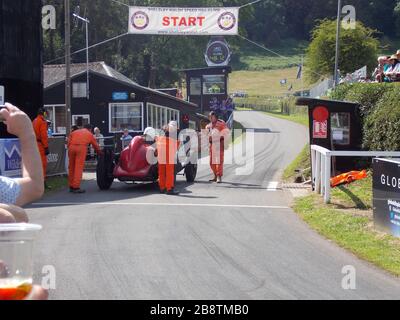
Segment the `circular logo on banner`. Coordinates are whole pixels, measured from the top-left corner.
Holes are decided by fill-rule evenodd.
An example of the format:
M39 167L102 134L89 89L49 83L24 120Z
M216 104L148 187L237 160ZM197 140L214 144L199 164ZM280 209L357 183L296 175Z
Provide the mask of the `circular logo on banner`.
M145 12L141 11L137 11L132 15L131 22L133 27L139 30L143 30L144 29L149 25L149 21L150 21L148 16Z
M228 31L234 28L236 24L236 18L234 14L230 12L225 12L219 17L218 22L219 27L223 30Z
M227 65L229 62L229 58L230 60L231 53L230 49L228 45L225 41L214 41L216 42L211 42L208 47L206 53L206 61L210 66L215 65Z
M322 122L327 121L329 118L329 112L327 108L323 106L318 106L318 107L314 109L313 113L313 117L315 121Z

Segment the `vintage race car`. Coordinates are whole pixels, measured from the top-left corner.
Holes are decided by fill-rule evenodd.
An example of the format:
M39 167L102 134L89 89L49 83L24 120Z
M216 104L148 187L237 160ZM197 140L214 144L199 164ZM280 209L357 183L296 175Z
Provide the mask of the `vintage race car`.
M110 189L115 179L124 182L150 182L154 183L158 181L158 166L156 161L151 161L155 158L154 154L155 150L154 141L147 141L141 136L137 136L131 142L120 154L116 154L114 148L114 144L104 145L103 155L99 157L96 172L98 187L102 190L106 190ZM191 183L195 181L197 173L197 148L188 139L183 143L181 143L177 156L175 174L183 173L187 182Z

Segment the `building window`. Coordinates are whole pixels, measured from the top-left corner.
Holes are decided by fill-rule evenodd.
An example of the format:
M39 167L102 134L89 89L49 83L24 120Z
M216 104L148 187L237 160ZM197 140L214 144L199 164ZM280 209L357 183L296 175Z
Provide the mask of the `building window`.
M47 105L44 107L47 113L47 119L52 122L51 123L51 127L54 134L66 134L66 114L65 105Z
M350 145L350 113L332 113L331 118L331 123L332 139L334 144L337 145Z
M72 125L75 126L77 125L78 126L82 127L90 124L90 115L73 115L72 118Z
M152 127L156 129L161 129L171 121L177 121L179 127L180 119L180 112L174 109L165 107L150 103L147 103L147 126Z
M201 94L201 78L190 78L190 95L196 95L200 96Z
M86 98L87 96L87 83L85 82L75 82L74 84L73 82L72 95L73 93L73 98Z
M109 131L112 133L119 133L124 131L125 128L132 132L143 132L143 103L110 103L109 108Z
M225 94L225 76L221 75L207 75L203 76L203 94Z

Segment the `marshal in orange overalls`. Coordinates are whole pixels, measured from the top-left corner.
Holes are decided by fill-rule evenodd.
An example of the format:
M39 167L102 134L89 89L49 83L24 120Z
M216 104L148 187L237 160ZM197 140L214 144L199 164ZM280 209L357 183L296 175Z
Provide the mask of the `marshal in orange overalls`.
M166 191L168 192L174 189L175 185L175 162L176 154L178 149L179 143L178 141L172 138L164 136L159 136L161 137L157 137L156 143L157 147L158 166L159 176L159 186L161 191Z
M225 122L219 119L214 126L211 122L206 128L209 132L210 148L210 166L215 177L222 177L224 172L224 163L225 143L228 143L227 140L229 134L229 130Z
M44 177L46 177L47 165L47 157L49 145L48 142L48 126L47 122L44 117L45 116L41 114L37 116L37 117L33 122L33 126L40 154L42 162L43 171Z
M69 171L69 184L70 188L76 190L80 189L86 157L87 155L88 145L92 145L98 154L100 154L101 150L96 140L91 132L87 129L80 129L71 133L71 134L68 140Z

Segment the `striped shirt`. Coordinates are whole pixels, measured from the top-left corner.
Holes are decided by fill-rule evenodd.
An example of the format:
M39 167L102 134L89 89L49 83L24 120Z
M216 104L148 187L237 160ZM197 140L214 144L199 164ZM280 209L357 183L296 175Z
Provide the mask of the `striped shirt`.
M0 176L0 203L5 204L15 204L21 192L21 188L19 184L14 180L6 177Z

